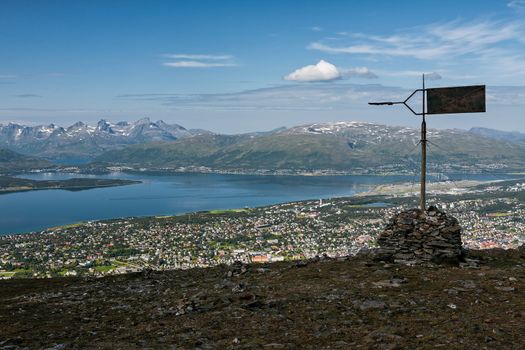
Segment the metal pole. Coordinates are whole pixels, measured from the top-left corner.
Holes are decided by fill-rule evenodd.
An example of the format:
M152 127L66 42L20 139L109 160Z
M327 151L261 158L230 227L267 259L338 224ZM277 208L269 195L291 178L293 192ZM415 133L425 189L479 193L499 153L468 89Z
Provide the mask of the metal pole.
M425 77L423 73L422 80L423 87L422 94L422 113L421 136L421 172L420 203L420 209L425 212L426 208L426 145L427 141L426 132L425 107Z

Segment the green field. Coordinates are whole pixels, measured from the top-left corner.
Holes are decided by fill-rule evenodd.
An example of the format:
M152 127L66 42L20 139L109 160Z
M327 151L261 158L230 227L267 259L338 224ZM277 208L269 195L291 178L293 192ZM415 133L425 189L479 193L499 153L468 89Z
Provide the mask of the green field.
M220 214L237 213L248 212L251 210L247 209L219 209L217 210L210 210L209 213L212 214Z

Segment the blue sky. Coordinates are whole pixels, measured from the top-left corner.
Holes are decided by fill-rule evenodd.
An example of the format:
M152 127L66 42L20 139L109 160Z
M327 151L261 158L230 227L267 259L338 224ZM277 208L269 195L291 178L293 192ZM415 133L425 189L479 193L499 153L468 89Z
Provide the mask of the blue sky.
M3 0L0 4L0 123L14 121L30 124L53 123L65 126L79 120L92 123L102 118L113 121L138 119L145 116L181 124L190 128L202 128L228 133L269 129L312 122L351 120L362 120L397 125L418 125L418 120L400 108L373 108L366 104L368 100L402 98L419 86L422 72L433 73L429 86L484 84L488 86L487 114L480 115L435 117L429 122L432 127L457 127L484 126L525 132L525 123L521 118L525 100L525 1L516 0L458 1L307 1L278 0L252 1L44 1Z

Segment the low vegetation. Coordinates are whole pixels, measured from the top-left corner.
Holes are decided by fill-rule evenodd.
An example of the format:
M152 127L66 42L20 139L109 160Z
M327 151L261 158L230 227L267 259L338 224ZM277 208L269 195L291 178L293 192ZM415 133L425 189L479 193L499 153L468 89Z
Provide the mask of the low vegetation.
M303 261L230 266L162 272L147 272L94 279L65 278L0 281L0 345L9 348L114 348L141 349L145 348L256 349L300 348L307 349L521 349L525 332L525 254L523 250L470 251L470 257L480 260L478 268L437 267L433 268L397 266L374 261L365 256L335 260L324 258Z

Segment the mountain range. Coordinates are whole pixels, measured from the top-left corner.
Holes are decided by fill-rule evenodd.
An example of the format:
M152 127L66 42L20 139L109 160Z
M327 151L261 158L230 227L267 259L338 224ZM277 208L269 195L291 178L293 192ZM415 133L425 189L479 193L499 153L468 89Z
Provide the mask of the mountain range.
M518 143L525 144L525 134L515 131L511 132L479 127L470 128L469 132L475 134L492 138L500 140L513 142Z
M281 129L262 134L221 135L215 134L206 134L177 140L170 142L156 142L130 146L117 150L109 151L97 157L94 161L125 166L151 168L203 167L221 170L297 170L301 171L320 170L329 170L355 172L365 172L371 169L375 172L405 170L419 167L419 129L391 126L362 122L334 122L312 124ZM429 129L428 133L429 143L429 163L442 170L446 167L451 171L467 171L517 169L525 166L525 146L517 142L507 141L467 131L454 129L446 130Z
M50 166L48 161L34 157L42 157L56 162L65 158L81 158L89 160L94 168L113 166L120 166L158 170L180 170L205 167L210 171L277 171L306 172L314 170L322 170L342 172L412 172L418 170L420 153L418 144L420 136L418 129L354 121L346 122L317 123L267 131L232 135L217 134L203 130L189 130L177 124L168 124L162 121L153 122L145 118L134 122L121 122L114 124L101 119L95 127L79 122L65 128L53 125L31 127L16 124L0 125L0 146L5 148L6 159L18 159L18 166L4 160L4 169L19 170ZM525 135L481 128L474 128L468 131L455 129L442 130L428 129L428 161L431 169L466 172L522 170L525 165Z
M170 141L206 132L198 130L188 130L178 124L168 124L160 120L154 123L147 117L134 122L120 122L113 124L103 119L98 122L96 126L91 126L82 122L78 122L66 128L54 124L34 126L28 126L11 123L4 125L0 124L0 146L20 153L42 157L52 160L67 159L90 159L108 150L114 149L128 145L158 141Z

